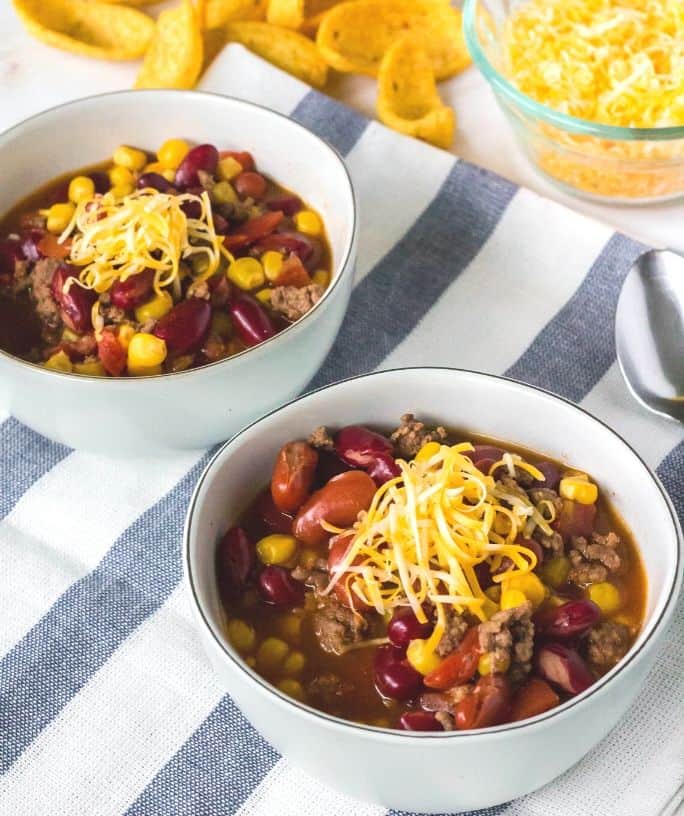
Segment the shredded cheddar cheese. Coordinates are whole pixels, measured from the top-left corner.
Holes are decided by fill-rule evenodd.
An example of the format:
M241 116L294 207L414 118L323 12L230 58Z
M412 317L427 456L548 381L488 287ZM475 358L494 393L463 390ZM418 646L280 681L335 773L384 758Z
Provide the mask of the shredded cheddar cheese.
M59 238L62 243L71 237L70 263L81 268L79 280L82 285L100 294L109 290L116 280L124 281L148 268L154 270L156 293L180 280L180 262L202 254L207 257L206 269L196 280L208 278L217 271L222 255L232 262L232 257L223 245L222 237L215 232L208 193L172 195L149 189L138 190L119 199L112 192L78 203L70 223ZM201 210L199 218L187 217L181 206L189 201L198 204Z
M492 577L495 582L534 570L537 561L535 552L515 542L521 536L528 536L537 526L549 534L548 507L534 505L525 493L494 479L491 474L503 464L512 474L520 467L543 481L543 474L519 456L507 453L487 474L482 473L465 454L473 448L468 442L451 446L443 445L427 460L397 461L402 474L378 488L371 505L350 531L324 525L332 532L354 536L344 559L333 570L327 593L342 579L357 599L386 616L397 606L409 605L421 622L427 621L423 605L427 601L437 608L437 622L430 640L435 647L444 632L447 605L460 613L468 612L483 621L492 614L495 606L480 587L475 568L486 561L492 570L499 569L504 558L510 559L512 568Z

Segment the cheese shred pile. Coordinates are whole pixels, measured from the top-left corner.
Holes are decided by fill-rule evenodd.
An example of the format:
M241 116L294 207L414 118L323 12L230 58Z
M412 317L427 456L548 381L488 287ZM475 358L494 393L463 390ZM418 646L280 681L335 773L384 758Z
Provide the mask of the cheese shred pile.
M116 280L124 281L148 268L155 271L155 289L158 294L163 288L179 282L181 277L181 262L203 255L207 258L205 268L194 280L206 279L218 270L222 254L229 262L233 258L223 245L223 238L215 232L209 196L206 191L199 194L166 194L147 187L120 198L115 197L111 192L78 204L70 223L59 238L60 243L71 238L70 263L81 268L79 279L81 285L98 293L107 292ZM188 217L183 210L183 204L191 204L201 212L198 217Z
M679 0L527 0L516 7L507 22L503 40L505 72L522 92L555 110L587 120L618 126L650 128L684 124L684 4Z
M533 570L538 559L532 550L515 542L521 537L529 537L537 527L549 535L555 510L547 501L535 506L524 491L505 479L497 481L491 474L503 467L512 478L520 468L541 481L545 478L540 471L517 455L508 453L491 467L489 475L482 473L465 454L474 448L467 442L451 446L441 445L438 452L426 460L397 461L402 474L378 488L371 505L350 531L325 526L334 533L354 536L344 559L334 569L328 591L340 580L346 581L350 593L382 615L389 615L395 607L409 605L422 623L427 620L424 605L427 601L437 609L437 623L432 637L437 643L445 627L447 605L459 613L467 612L481 620L489 618L494 606L481 587L476 572L476 566L485 562L493 573L499 570L506 558L510 567L492 576L495 582Z

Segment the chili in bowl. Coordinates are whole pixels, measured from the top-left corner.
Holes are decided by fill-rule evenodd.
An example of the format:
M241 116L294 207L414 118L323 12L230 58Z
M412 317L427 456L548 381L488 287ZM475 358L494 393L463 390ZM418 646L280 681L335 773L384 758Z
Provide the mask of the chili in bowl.
M288 758L347 793L401 810L448 812L488 807L535 790L574 764L610 730L637 694L674 606L681 550L678 526L670 504L656 478L619 436L577 407L535 388L492 376L442 369L407 369L359 377L315 392L259 420L224 446L204 473L191 504L186 529L186 571L203 643L227 689L253 723ZM416 416L406 414L408 393Z
M340 326L351 289L357 230L354 194L344 162L330 146L298 123L260 106L218 95L169 91L119 92L72 102L41 114L0 135L0 155L6 170L0 201L0 333L0 399L19 420L60 443L120 455L205 448L302 390L322 363ZM56 138L48 154L43 148L48 134L69 132L69 138Z

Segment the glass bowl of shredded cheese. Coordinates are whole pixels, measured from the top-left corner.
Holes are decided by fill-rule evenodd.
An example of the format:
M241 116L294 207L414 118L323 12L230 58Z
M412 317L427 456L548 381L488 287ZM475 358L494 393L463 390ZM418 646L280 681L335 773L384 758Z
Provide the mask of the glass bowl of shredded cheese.
M516 137L533 164L563 191L605 202L639 204L670 200L684 195L684 4L679 0L464 0L464 23L466 42L475 63L486 78L513 127Z

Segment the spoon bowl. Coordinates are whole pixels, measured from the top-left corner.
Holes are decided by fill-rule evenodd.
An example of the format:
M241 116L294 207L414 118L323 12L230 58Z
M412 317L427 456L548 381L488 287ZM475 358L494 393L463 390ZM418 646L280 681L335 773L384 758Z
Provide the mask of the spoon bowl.
M654 251L646 253L639 258L626 277L618 301L615 322L615 336L617 359L625 381L636 399L653 412L684 422L684 257L670 251Z

